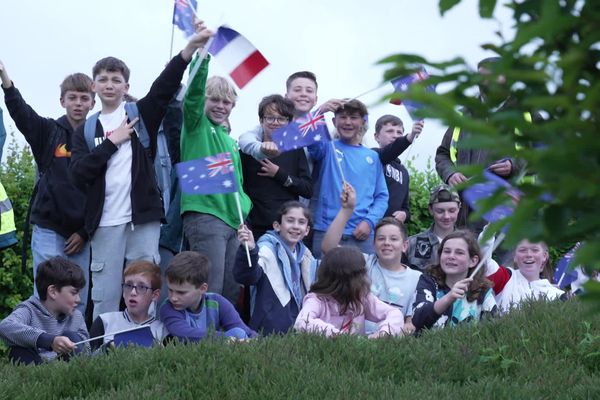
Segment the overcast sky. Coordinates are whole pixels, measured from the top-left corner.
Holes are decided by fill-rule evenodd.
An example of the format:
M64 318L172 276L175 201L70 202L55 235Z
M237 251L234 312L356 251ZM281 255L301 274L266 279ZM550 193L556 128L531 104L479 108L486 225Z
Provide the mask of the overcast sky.
M354 97L381 84L384 68L375 64L380 58L400 52L421 54L432 60L440 61L462 55L473 67L481 58L491 55L480 47L484 42L498 43L497 30L511 36L509 11L499 6L496 13L499 19L483 21L478 17L477 0L465 0L441 19L437 0L222 0L216 1L198 0L198 13L211 28L225 23L246 36L270 62L270 66L238 93L239 97L231 118L234 137L258 124L257 107L262 96L285 92L285 78L297 70L310 70L316 73L319 84L319 103L331 98ZM92 66L99 59L109 55L123 59L131 70L130 93L137 97L143 97L168 60L171 43L173 0L88 0L4 1L0 28L0 58L5 64L14 82L29 103L40 115L57 118L64 113L59 103L59 84L66 75L75 72L84 72L90 75ZM412 122L403 107L377 103L379 98L393 89L389 84L376 91L359 98L369 106L371 126L363 142L374 147L373 133L374 123L381 115L389 113L400 116L409 130ZM417 156L416 166L423 168L441 140L445 128L434 121L426 121L425 129L416 143L401 158ZM183 33L176 29L174 37L174 54L186 45ZM213 60L209 74L223 74L217 60ZM5 124L8 132L15 130L14 123L5 111ZM3 100L0 105L6 110Z

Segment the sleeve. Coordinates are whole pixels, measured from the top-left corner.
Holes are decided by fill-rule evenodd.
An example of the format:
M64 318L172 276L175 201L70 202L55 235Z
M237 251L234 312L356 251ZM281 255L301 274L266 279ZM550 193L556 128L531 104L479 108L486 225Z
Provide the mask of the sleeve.
M6 139L7 134L5 129L3 117L3 111L1 107L0 109L0 160L2 160L3 150Z
M301 332L323 334L326 336L331 336L339 333L340 331L333 325L319 318L322 310L322 301L317 298L314 294L310 294L304 297L302 308L297 317L294 325L294 329Z
M29 348L35 348L40 347L48 350L52 350L51 345L56 335L47 334L44 330L31 326L31 311L25 307L17 307L12 313L0 322L0 335L9 346L17 346Z
M14 85L9 88L4 89L6 106L19 131L23 134L30 146L38 164L43 159L44 151L47 147L48 143L51 139L50 134L53 130L53 125L57 123L51 119L42 117L35 112L32 107L27 104L20 93Z
M376 163L376 172L374 193L373 198L373 202L369 209L366 219L370 226L372 231L373 231L376 224L384 215L388 207L389 194L386 183L381 163Z
M185 96L183 108L184 116L184 124L186 128L181 134L189 134L196 131L204 115L205 97L205 88L207 79L210 56L208 54L205 59L201 61L201 65L197 73L189 85L188 90ZM189 69L193 70L194 67L199 60L197 56L192 63Z
M168 105L179 88L187 63L179 53L170 60L165 68L153 83L147 95L137 102L140 115L143 120L149 135L153 144L153 148L156 149L156 138L158 130L167 110Z
M405 136L402 136L397 138L391 143L382 148L377 150L382 165L388 164L390 162L394 160L408 148L411 144Z
M177 99L177 94L171 99L162 122L162 126L167 142L168 149L172 164L179 162L180 158L180 138L183 120L182 102ZM180 90L185 90L185 87L181 86Z
M436 151L435 160L435 167L438 174L442 181L446 183L451 175L456 172L456 165L451 161L450 154L450 147L454 128L450 126L445 133L441 143L438 147Z
M503 290L506 285L511 278L512 274L508 268L501 266L500 267L495 260L491 259L486 262L486 278L494 283L493 290L496 295L500 294Z
M238 139L238 143L239 147L242 152L251 156L259 161L269 158L261 151L262 139L262 129L259 125L253 129L240 135Z
M228 331L234 328L239 328L243 329L246 334L251 338L257 336L257 333L248 327L241 319L238 312L237 312L232 304L225 298L219 295L215 297L219 305L219 312L220 326L224 331Z
M416 292L416 299L413 308L412 322L415 327L417 332L425 328L431 328L438 319L441 316L434 311L434 304L436 300L436 285L431 276L422 274L418 282Z
M93 322L89 332L91 338L101 336L105 334L105 329L103 321L101 317L97 317ZM98 339L90 342L91 347L92 351L94 351L99 348L103 345L103 339Z
M368 321L378 323L378 333L385 333L394 336L403 335L402 329L404 325L404 317L401 311L397 308L384 303L371 293L369 293L365 303L365 316Z
M244 246L242 244L238 249L233 269L234 280L240 284L249 286L250 285L255 285L259 282L263 275L263 270L260 266L258 245L250 251L250 255L252 266L249 266Z
M410 176L407 169L404 167L402 172L401 173L405 174L405 180L407 189L406 194L401 205L400 210L400 211L404 211L406 214L406 218L404 224L406 224L411 221L410 220L411 215L410 210Z
M186 320L184 311L175 310L169 302L165 302L160 310L160 319L163 323L170 334L182 342L186 341L197 342L206 337L208 333L207 329L196 328L191 326Z
M282 187L289 177L291 181L291 184L285 188L291 193L296 196L300 196L306 198L311 198L312 196L313 188L312 179L309 172L308 163L303 149L295 151L297 157L295 158L297 166L297 175L291 175L287 171L280 167L274 178Z
M104 174L109 159L119 148L109 140L105 140L91 151L89 149L84 136L84 127L82 124L74 134L73 139L72 156L70 166L71 176L75 184L81 187L93 183L96 179Z

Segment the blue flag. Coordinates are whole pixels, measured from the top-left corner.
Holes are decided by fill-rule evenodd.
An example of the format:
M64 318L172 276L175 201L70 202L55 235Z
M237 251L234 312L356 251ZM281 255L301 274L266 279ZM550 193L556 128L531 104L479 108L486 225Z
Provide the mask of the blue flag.
M410 86L416 82L423 81L430 77L424 67L420 70L410 75L393 79L391 82L394 88L395 92L400 94L408 91ZM411 100L406 99L402 100L398 98L390 100L390 103L397 105L404 105L407 111L413 120L418 119L414 116L414 112L424 107L421 103ZM435 92L435 85L429 85L425 88L427 92Z
M198 159L183 162L176 164L176 169L180 182L182 191L187 194L195 195L202 194L202 195L237 192L237 185L233 162L230 153L226 152Z
M498 191L502 191L506 197L506 201L487 212L481 217L485 220L491 223L512 215L521 195L521 193L506 181L488 170L484 170L483 176L487 180L481 183L477 183L467 188L463 191L462 196L469 206L476 211L480 209L479 201L489 198Z
M579 241L575 246L564 255L559 261L556 266L553 277L553 282L563 289L568 286L578 278L578 273L575 269L575 266L572 265L572 259L576 250L580 245Z
M146 326L146 327L130 331L117 334L114 335L114 343L115 347L126 347L130 345L133 345L145 347L152 347L154 344L154 338L152 334L150 326Z
M285 152L308 146L314 143L331 140L324 115L318 108L316 111L307 113L303 116L296 119L287 125L277 129L272 134L272 141L277 145L280 152Z
M178 27L179 29L183 31L186 37L189 37L195 33L195 29L193 21L194 13L197 7L197 0L175 0L174 5L173 19L172 23Z

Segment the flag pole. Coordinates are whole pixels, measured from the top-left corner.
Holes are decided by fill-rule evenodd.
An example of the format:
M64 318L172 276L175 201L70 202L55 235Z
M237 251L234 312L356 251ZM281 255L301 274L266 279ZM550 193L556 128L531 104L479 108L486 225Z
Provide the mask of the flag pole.
M176 25L172 24L172 28L171 37L170 47L169 60L171 60L172 59L174 39L175 26Z
M144 328L148 328L151 326L147 325L140 325L138 326L118 331L104 334L105 335L98 336L84 340L74 343L75 346L82 344L96 340L102 339L108 336L113 336L119 334L133 331L138 330Z
M199 51L198 59L194 67L190 72L188 78L187 84L185 90L180 91L179 95L177 97L177 101L182 101L190 87L191 83L198 71L205 57L207 56L209 47L210 47L213 41L214 36L211 36L206 43L200 52Z
M336 163L342 179L342 183L346 182L346 181L341 164L341 163L337 156L337 150L336 148L333 140L331 140L330 143L332 147L333 151L333 155L336 161Z
M366 91L352 98L354 100L371 93L379 89L388 83L390 82L388 81L384 81L384 82L380 84L376 87Z
M486 253L479 262L478 264L471 274L470 277L474 277L488 260L492 258L493 253L504 239L506 235L504 232L501 232L495 240L493 246L490 247Z
M243 214L242 212L240 198L239 193L237 190L234 194L235 199L238 212L240 219L240 224L244 224ZM248 264L251 268L252 264L249 252L248 243L244 242L248 263Z

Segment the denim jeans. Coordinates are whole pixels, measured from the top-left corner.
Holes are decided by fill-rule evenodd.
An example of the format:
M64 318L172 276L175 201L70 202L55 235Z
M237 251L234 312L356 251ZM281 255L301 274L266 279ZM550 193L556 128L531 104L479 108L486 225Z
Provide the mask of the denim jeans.
M34 280L37 273L38 265L42 262L56 256L64 257L76 264L81 268L86 282L84 287L80 290L80 303L77 307L84 316L87 304L90 280L90 241L86 242L82 250L78 253L70 255L65 255L64 250L66 239L62 236L54 231L34 225L32 233L32 238L31 245L33 257L33 268ZM34 285L34 295L39 298L36 286Z

